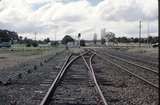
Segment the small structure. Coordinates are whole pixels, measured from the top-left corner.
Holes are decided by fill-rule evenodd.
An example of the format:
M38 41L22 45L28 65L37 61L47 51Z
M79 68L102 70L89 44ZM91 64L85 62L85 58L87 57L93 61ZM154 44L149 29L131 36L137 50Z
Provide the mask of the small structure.
M11 46L11 42L0 42L0 48L5 48L3 47L10 48Z
M50 41L49 43L45 44L40 44L37 46L42 47L50 47L51 45Z

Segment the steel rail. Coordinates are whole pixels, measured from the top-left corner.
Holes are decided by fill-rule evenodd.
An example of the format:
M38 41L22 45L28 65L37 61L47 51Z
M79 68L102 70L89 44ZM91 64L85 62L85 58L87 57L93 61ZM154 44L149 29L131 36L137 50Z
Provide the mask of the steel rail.
M151 62L147 62L144 60L131 56L126 53L125 54L124 56L123 52L118 52L119 54L125 57L127 57L133 60L134 60L145 63L152 64L150 65L158 66L159 63L154 61ZM126 56L126 54L127 54L127 55ZM122 58L122 57L121 56L121 58Z
M104 58L100 55L96 53L95 53L97 56L105 61L106 61L116 66L122 70L127 72L128 73L139 79L152 86L153 87L154 87L158 89L159 89L159 86L154 84L151 82L136 74L131 72L125 68L120 65L117 64Z
M97 82L94 71L93 72L92 62L91 64L92 60L92 59L95 54L91 55L89 62L90 64L90 66L82 55L82 57L84 61L86 66L88 69L90 73L93 78L96 88L104 104L104 105L108 105L106 100Z
M109 56L121 61L125 62L129 64L131 64L135 66L139 67L145 70L152 72L156 74L159 74L159 72L155 70L153 70L150 68L140 65L130 61L128 61L125 59L120 57L114 56L110 54L105 54L103 55ZM96 51L95 51L93 52L98 52Z
M49 89L41 102L40 105L47 105L49 102L49 98L52 94L52 93L57 81L58 81L62 72L64 68L68 62L72 55L73 54L69 55L65 62L64 63L60 71L56 77L54 81Z
M41 102L40 105L49 105L51 95L52 96L53 95L56 88L58 84L58 83L62 78L62 77L67 69L72 63L83 55L87 53L88 52L85 52L75 57L69 61L69 60L71 56L70 54L70 56L66 61L62 67L60 71L54 80L52 84L44 97Z
M120 54L127 57L138 61L150 64L156 66L158 66L159 63L155 61L150 62L146 62L145 60L134 57L136 56L131 56L126 53L125 52L125 56L123 53L124 52L119 51L119 55ZM106 48L105 48L106 50L108 49ZM113 50L112 49L112 51L113 51Z

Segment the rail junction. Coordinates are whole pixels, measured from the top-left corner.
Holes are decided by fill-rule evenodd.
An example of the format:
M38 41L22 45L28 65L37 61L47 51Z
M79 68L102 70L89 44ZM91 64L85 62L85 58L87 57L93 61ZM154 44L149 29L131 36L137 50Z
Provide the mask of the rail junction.
M159 89L158 82L158 73L159 75L158 69L156 69L157 64L156 63L152 63L152 67L151 68L141 64L138 64L138 62L144 63L145 61L138 60L132 61L135 58L128 55L116 56L116 54L109 52L110 50L106 53L103 51L92 49L87 49L85 52L81 53L77 54L79 55L70 54L63 65L60 71L51 85L49 89L43 98L40 104L41 105L110 105L104 93L106 94L103 89L103 85L102 85L104 81L96 77L96 73L92 64L94 64L93 59L95 55L104 61L109 63L115 66L129 75L134 77L134 78L138 79L142 82L143 82L151 88L154 89ZM127 56L126 58L124 57Z
M126 52L119 51L109 48L104 47L97 48L99 47L89 48L83 48L85 49L64 50L47 56L42 59L38 59L33 62L23 64L18 67L11 69L17 74L9 73L13 75L4 76L8 73L4 71L4 75L0 83L0 95L4 100L7 96L9 97L8 101L3 101L0 97L0 104L5 105L63 105L159 105L158 97L159 98L158 92L159 88L159 76L158 63L156 59L150 58L148 61L146 57L136 55L132 55ZM7 82L8 79L12 81Z
M82 53L75 57L71 57L74 56L71 54L67 59L61 69L59 73L49 89L42 101L40 105L83 105L108 105L98 84L93 70L92 63L92 59L95 54L90 52L91 51L87 51L83 53ZM81 67L76 68L77 65L81 65ZM63 94L64 92L65 94L65 95Z

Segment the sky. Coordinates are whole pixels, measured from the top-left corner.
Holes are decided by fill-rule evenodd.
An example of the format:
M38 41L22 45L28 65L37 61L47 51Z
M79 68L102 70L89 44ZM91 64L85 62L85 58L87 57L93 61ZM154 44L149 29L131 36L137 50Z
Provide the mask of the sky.
M58 40L62 38L66 35L70 35L74 38L77 38L78 33L81 33L83 39L92 39L95 32L98 36L100 39L100 33L101 29L105 28L107 32L112 32L116 34L116 37L126 36L129 37L138 37L139 29L139 21L142 20L142 37L147 37L148 33L153 36L158 36L158 0L0 0L0 29L6 29L18 32L20 36L31 38L35 38L35 33L38 40L44 39L48 37L54 40Z

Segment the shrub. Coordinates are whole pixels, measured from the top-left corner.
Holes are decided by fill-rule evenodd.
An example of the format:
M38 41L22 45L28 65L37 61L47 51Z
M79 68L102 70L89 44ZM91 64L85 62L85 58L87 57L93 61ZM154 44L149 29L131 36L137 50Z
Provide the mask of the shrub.
M85 40L80 40L80 46L85 46Z
M32 44L28 43L27 42L26 47L31 47L31 45Z
M52 43L51 41L51 46L55 46L59 45L58 41L53 41Z
M37 42L33 42L32 45L33 47L37 47L38 45L38 43Z
M105 44L105 39L103 38L102 37L101 42L102 45Z

